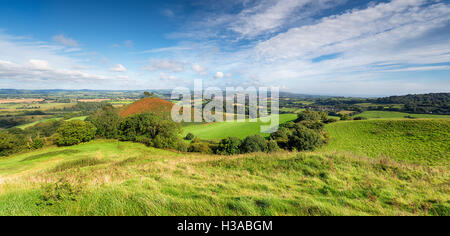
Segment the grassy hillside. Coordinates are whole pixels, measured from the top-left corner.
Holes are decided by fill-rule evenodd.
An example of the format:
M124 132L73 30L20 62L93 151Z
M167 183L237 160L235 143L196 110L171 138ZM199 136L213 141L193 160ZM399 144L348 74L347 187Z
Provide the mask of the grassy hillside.
M90 143L64 148L49 148L25 154L16 155L0 160L0 215L450 215L450 204L448 196L449 182L449 171L443 167L432 167L394 162L385 158L369 158L339 153L330 154L308 153L255 154L231 156L217 156L174 153L146 147L140 144L112 141L96 141Z
M370 119L403 119L407 117L418 118L450 118L450 115L443 115L423 114L412 114L400 112L390 111L366 111L362 113L357 115L358 116L364 117Z
M250 135L259 134L267 137L270 134L260 134L260 127L264 125L269 125L259 121L257 122L250 122L249 123L247 119L246 122L229 122L209 123L205 123L195 124L197 123L188 124L183 127L183 135L186 135L188 133L192 133L196 136L202 139L222 139L228 137L233 137L244 138ZM279 118L281 124L290 121L295 120L298 116L295 114L280 114Z
M323 148L324 151L350 151L356 154L365 155L372 157L386 156L398 160L404 160L415 163L423 163L431 165L448 165L450 162L450 120L442 119L436 120L379 120L339 122L327 125L326 128L331 137L330 143Z

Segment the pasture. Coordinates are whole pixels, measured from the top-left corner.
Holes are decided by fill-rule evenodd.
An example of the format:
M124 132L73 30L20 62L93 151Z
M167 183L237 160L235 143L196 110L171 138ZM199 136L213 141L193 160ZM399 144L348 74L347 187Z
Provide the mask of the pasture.
M389 111L366 111L362 113L354 116L359 117L357 116L364 117L370 119L403 119L408 117L413 118L434 118L438 119L443 118L450 118L450 115L443 115L423 114L413 114L401 112Z
M320 150L325 151L346 151L361 155L372 157L386 157L391 159L431 165L440 165L444 166L450 164L450 120L439 119L433 120L379 120L357 121L344 121L330 124L325 127L331 138L330 142Z
M206 123L188 123L184 124L183 129L183 136L189 133L193 134L197 137L208 140L217 140L222 139L228 137L233 137L244 138L250 135L259 134L267 138L270 134L264 134L260 132L260 127L267 124L263 123L259 120L256 122L250 122L247 118L244 122L228 122ZM295 120L298 116L295 114L280 114L279 116L280 124Z

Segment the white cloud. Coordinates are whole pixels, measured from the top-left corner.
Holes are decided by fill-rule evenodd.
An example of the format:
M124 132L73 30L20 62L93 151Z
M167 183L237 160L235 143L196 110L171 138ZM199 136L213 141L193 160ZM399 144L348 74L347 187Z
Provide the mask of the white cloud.
M164 9L160 12L165 16L171 18L175 16L174 12L172 10L168 9Z
M132 40L128 40L124 42L124 45L127 47L131 47L129 48L134 47L134 42Z
M224 77L224 73L222 72L216 72L214 76L214 78L219 79Z
M193 64L192 67L193 70L198 73L202 75L205 75L207 70L207 69L203 67L198 64Z
M78 42L73 39L70 38L62 34L58 35L54 35L52 39L60 44L65 45L63 46L78 47Z
M29 59L29 62L34 68L42 70L47 70L51 69L51 68L48 62L44 60L31 59L30 61Z
M119 64L118 64L114 67L110 68L111 71L118 72L126 72L127 70L123 65Z
M163 80L175 80L178 78L172 75L167 75L166 73L162 72L160 72L160 79Z
M180 72L184 71L184 63L176 61L164 59L160 60L151 60L149 65L143 68L148 71L155 71L159 70L168 71L176 73L176 72Z

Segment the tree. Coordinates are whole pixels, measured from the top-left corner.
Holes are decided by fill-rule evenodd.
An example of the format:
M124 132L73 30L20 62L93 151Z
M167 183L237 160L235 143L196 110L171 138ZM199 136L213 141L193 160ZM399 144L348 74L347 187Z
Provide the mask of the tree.
M74 145L92 140L95 136L96 132L96 128L92 123L79 120L74 120L72 121L68 121L64 122L58 130L56 136L55 141L58 146L69 146Z
M157 115L149 113L145 113L141 114L138 114L126 117L119 125L120 139L124 141L131 141L140 142L152 147L161 148L173 148L178 149L180 144L182 141L180 137L181 131L181 127L176 123L169 119L164 119Z
M316 131L309 129L301 124L297 124L293 130L291 135L289 137L288 146L290 150L294 150L294 149L298 151L311 150L311 151L322 145L323 143L321 135Z
M217 155L218 154L225 155L230 155L239 154L240 152L240 147L242 143L242 142L239 138L233 137L228 137L226 138L221 140L216 150Z
M5 131L1 131L0 134L0 156L4 156L11 155L11 154L19 152L26 149L26 140L25 136L21 135L15 135Z
M118 138L119 134L119 127L121 120L122 122L122 117L117 113L111 105L109 105L104 107L93 115L88 117L87 121L90 121L97 129L96 134L101 137L105 138L110 139Z
M253 135L246 138L245 138L240 147L241 154L242 153L262 152L266 152L267 150L267 143L265 139L262 136L258 135Z

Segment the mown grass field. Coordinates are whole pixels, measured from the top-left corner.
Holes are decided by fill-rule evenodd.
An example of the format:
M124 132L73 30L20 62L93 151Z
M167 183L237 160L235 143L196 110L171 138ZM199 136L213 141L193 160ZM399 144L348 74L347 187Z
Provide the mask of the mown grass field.
M228 137L233 137L244 138L250 135L259 134L267 138L270 134L261 134L260 131L261 126L268 125L267 123L263 123L259 120L256 122L249 122L248 119L244 122L229 122L207 123L196 123L186 124L183 128L183 137L188 133L193 133L197 137L202 139L215 140L222 139ZM298 116L295 114L280 114L279 117L280 125L286 122L295 120Z
M93 142L65 148L49 148L29 153L15 155L0 160L0 215L450 215L448 167L413 165L406 162L395 162L386 158L370 158L342 153L286 153L270 154L258 153L245 155L225 156L186 154L160 150L134 143L98 140Z
M450 163L450 120L444 119L423 119L421 120L378 120L338 122L327 125L326 128L331 137L330 143L321 149L325 151L348 151L357 154L372 157L376 157L385 156L397 160L403 160L411 162L432 165L439 165L448 166Z
M362 113L355 116L357 116L364 117L370 119L403 119L407 117L418 118L450 118L450 115L443 115L423 114L412 114L400 112L390 111L366 111Z

